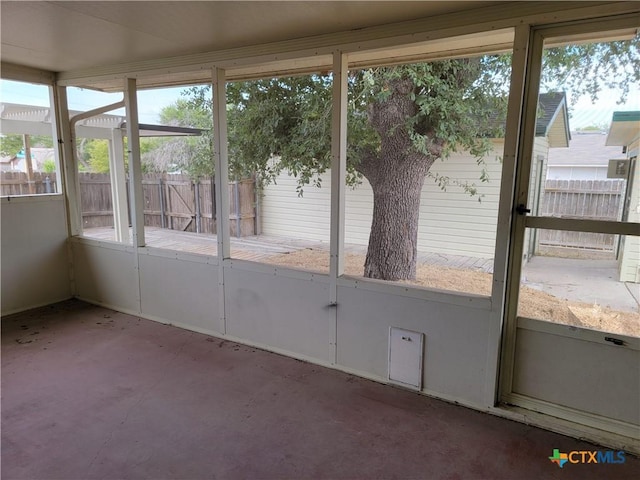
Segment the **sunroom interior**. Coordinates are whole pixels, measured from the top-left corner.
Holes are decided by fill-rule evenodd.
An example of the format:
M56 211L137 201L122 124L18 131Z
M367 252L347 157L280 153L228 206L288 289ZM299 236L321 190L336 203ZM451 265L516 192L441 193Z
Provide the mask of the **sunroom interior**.
M403 402L416 409L435 399L477 411L590 443L568 443L564 450L613 450L626 452L624 469L639 469L635 454L640 453L640 338L636 292L635 311L624 313L632 324L627 330L576 322L551 321L523 313L521 275L535 231L552 230L626 237L615 245L638 246L640 220L632 205L626 218L607 220L548 217L525 208L538 200L531 182L543 174L535 141L542 49L550 46L631 39L640 29L640 10L634 2L71 2L2 2L2 80L46 86L48 91L46 120L24 106L14 122L2 116L2 134L35 135L49 129L55 155L56 193L3 194L1 202L1 289L3 340L3 464L19 476L44 478L53 463L31 462L44 425L23 420L39 389L17 381L21 364L58 365L44 335L73 333L67 327L83 328L84 321L65 323L64 318L84 309L92 313L88 323L123 322L125 334L135 336L134 320L173 326L163 339L146 336L144 342L172 343L195 331L222 352L224 341L258 355L280 354L273 369L327 369L362 387L364 381L389 390L387 403ZM499 143L495 203L489 223L491 256L486 290L478 292L379 280L351 274L347 265L351 247L346 242L347 142L348 73L358 69L473 57L487 54L511 54L505 138ZM262 239L235 239L239 226L229 169L226 93L229 82L319 74L331 73L330 201L327 205L326 269L275 264L266 258L284 251ZM211 215L218 232L201 241L212 247L188 250L171 247L170 231L146 225L147 191L143 189L140 137L157 134L197 136L201 130L148 126L138 115L139 91L198 84L211 86L213 129ZM114 234L103 237L91 234L83 222L77 143L89 119L118 120L100 134L112 142L109 222ZM231 434L230 445L214 449L233 452L218 474L228 478L325 477L340 476L335 470L306 470L299 466L315 464L309 458L276 463L253 451L255 462L241 458L242 444ZM119 100L78 113L67 102L69 88L116 93ZM90 475L145 476L139 465L124 460L119 469L99 471L92 461ZM137 358L96 335L90 355L119 356ZM102 444L114 432L107 426L88 432L87 445ZM344 464L343 476L395 476L389 470L351 470ZM539 438L538 448L551 456L561 437ZM638 132L636 123L627 150L622 156L636 162ZM520 474L555 475L540 466L522 463ZM190 384L179 397L188 405L199 386ZM628 185L640 186L640 168L628 170ZM202 470L176 469L173 476L201 476ZM506 478L510 473L492 464L485 473ZM372 461L366 446L354 446L364 463ZM40 321L48 330L23 342ZM269 409L255 413L273 422L279 413ZM258 364L237 369L253 380ZM620 285L633 295L639 284L632 281ZM81 396L81 392L61 378L58 384ZM237 418L224 426L231 432L244 420ZM317 393L312 377L299 384ZM60 332L55 322L42 318L59 313ZM189 440L190 456L203 456ZM483 477L470 465L465 476ZM194 458L175 454L183 466ZM67 476L70 471L61 468L50 475ZM598 472L580 470L581 479ZM162 471L150 469L145 474L163 476ZM232 369L234 359L229 355L225 369ZM419 431L409 435L420 446ZM474 208L486 209L493 204L487 201ZM2 104L15 103L3 93ZM110 379L97 388L109 390ZM203 370L217 369L215 360ZM310 408L305 416L321 415ZM239 254L242 244L251 254ZM65 375L55 369L46 375ZM408 453L390 451L399 458ZM637 190L627 197L638 200Z

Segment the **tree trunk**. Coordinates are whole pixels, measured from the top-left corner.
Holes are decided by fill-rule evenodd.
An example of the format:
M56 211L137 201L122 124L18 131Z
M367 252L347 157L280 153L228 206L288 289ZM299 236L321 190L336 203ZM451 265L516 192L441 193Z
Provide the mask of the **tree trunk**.
M375 102L370 105L369 120L380 136L380 151L365 158L357 168L370 182L374 196L373 216L364 271L364 277L395 281L415 279L416 271L418 223L422 188L427 173L439 154L442 145L434 143L429 154L418 152L407 129L407 120L417 113L417 106L409 94L415 85L407 78L399 78L389 82L390 96L382 101Z
M388 174L378 176L379 180L372 186L374 197L373 217L364 270L364 277L388 280L404 280L415 279L416 271L418 222L421 193L425 175L421 168L406 168L402 169L391 169Z

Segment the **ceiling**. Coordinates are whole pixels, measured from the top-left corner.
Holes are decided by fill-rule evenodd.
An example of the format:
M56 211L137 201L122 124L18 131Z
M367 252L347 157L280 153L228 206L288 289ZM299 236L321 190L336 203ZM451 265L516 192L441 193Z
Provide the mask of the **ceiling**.
M315 2L179 1L163 2L131 1L4 1L0 2L1 24L1 61L57 72L89 69L98 66L112 65L221 50L351 30L478 8L500 2L432 1L336 1Z

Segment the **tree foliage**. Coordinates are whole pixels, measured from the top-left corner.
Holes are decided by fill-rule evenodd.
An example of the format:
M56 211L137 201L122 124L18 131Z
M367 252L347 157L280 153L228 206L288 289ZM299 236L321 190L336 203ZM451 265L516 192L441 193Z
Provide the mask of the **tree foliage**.
M88 167L88 170L93 173L108 173L110 169L109 162L109 152L107 140L101 139L92 139L85 144L84 151L84 159Z
M24 139L22 134L7 134L0 137L0 153L4 156L14 156L24 150ZM51 136L41 135L29 135L30 145L33 148L53 148L53 140Z
M594 103L604 89L615 89L621 91L617 103L621 104L625 102L629 95L633 86L637 87L640 82L640 34L630 40L601 43L585 43L549 48L544 52L541 82L542 88L553 89L561 84L563 90L571 93L571 100L574 104L580 97L587 95Z

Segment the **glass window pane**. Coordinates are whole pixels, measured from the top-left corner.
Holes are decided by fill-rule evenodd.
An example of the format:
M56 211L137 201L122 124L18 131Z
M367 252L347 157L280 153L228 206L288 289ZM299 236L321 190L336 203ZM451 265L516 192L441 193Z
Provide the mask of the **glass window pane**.
M111 112L93 116L75 123L73 132L76 150L77 170L82 221L82 235L102 240L124 242L131 242L129 231L128 195L125 175L127 162L121 126L126 119L124 109L120 108ZM106 93L68 86L67 91L69 113L71 118L81 113L120 101L122 97L122 93ZM115 177L116 166L121 175Z
M140 141L143 176L142 184L144 201L145 238L147 246L207 255L217 255L214 174L214 161L211 147L212 121L211 85L200 85L142 90L137 93L141 121L148 126L141 130ZM163 130L154 129L154 125L161 125Z
M1 123L0 132L0 183L2 196L16 196L60 193L60 175L54 147L55 143L50 118L51 112L49 90L48 86L14 81L0 80L1 96L3 100L0 106Z
M228 120L229 128L231 257L324 273L329 271L329 246L331 191L329 166L331 155L331 108L332 76L328 73L316 74L233 83L228 85Z
M510 53L492 54L366 69L350 72L348 151L349 174L346 197L345 239L347 255L346 274L456 292L490 295L504 145L504 134L511 62Z

